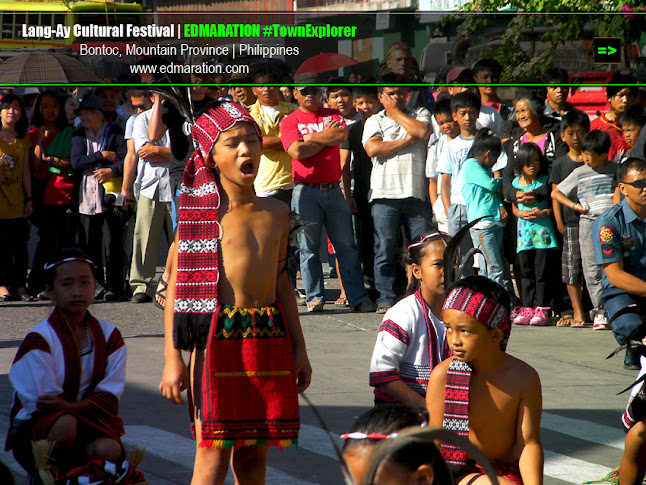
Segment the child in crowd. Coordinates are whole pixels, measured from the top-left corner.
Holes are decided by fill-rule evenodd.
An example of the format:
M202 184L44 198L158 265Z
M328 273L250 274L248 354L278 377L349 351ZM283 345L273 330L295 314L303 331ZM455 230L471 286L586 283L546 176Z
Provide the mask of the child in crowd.
M610 208L619 197L619 190L613 185L618 164L609 162L609 154L611 147L611 137L605 132L598 130L592 130L582 139L583 160L585 165L577 168L552 190L552 197L562 204L580 213L579 224L579 235L586 235L593 234L592 227L597 217L606 210ZM593 306L593 330L610 330L610 325L601 304L602 284L601 286L602 268L595 264L593 242L591 237L580 237L579 240L584 277ZM576 192L579 202L573 200Z
M377 450L387 437L393 437L403 429L424 426L427 420L423 410L418 411L402 405L375 406L361 415L355 422L350 433L342 435L344 441L342 452L354 482L359 485L365 484ZM442 485L450 483L450 476L443 459L433 443L415 443L403 448L393 455L380 469L373 483L392 483L388 479L399 484Z
M28 333L18 350L9 374L9 379L15 391L10 418L11 426L7 440L7 449L12 449L18 462L33 476L37 473L31 442L45 439L54 443L51 459L55 468L54 477L60 480L61 474L95 459L121 464L124 457L124 446L120 439L124 432L123 423L118 414L119 400L124 390L126 377L126 348L119 330L112 325L91 315L87 309L93 300L96 283L94 272L95 266L82 251L75 249L63 249L45 266L46 289L56 306L51 315ZM133 480L122 483L140 483L144 477L131 471Z
M540 379L537 372L528 364L505 353L510 330L509 314L510 296L504 288L487 278L480 276L472 276L456 282L450 290L443 307L443 316L446 326L448 343L453 355L434 369L429 382L427 401L431 426L449 429L468 439L483 451L499 474L500 483L528 484L541 484L543 477L543 451L540 441L540 423L542 408L542 396ZM485 473L468 458L466 451L444 443L442 450L444 458L454 473L454 483L461 485L472 483Z
M614 75L605 89L608 102L610 108L608 112L600 115L591 122L591 129L605 131L610 137L611 144L608 155L608 159L616 162L620 161L623 156L630 148L628 144L623 138L621 118L630 107L635 103L637 90L636 86L629 86L636 81L629 76L618 73Z
M479 116L481 101L475 94L468 92L463 92L455 95L451 100L451 108L454 120L458 123L460 134L451 141L438 163L437 172L442 174L441 183L441 196L443 205L447 215L448 233L454 236L460 228L467 224L467 216L465 202L462 194L461 177L464 163L467 159L477 131L476 122ZM492 169L493 172L500 170L507 164L507 155L503 152ZM466 253L473 245L470 237L465 237L461 243L462 255ZM469 266L464 273L473 272Z
M359 122L350 125L348 139L340 145L343 174L344 189L348 186L351 190L352 197L349 204L354 204L353 215L353 224L355 239L362 265L365 282L369 287L374 288L374 231L369 200L370 180L372 169L372 160L366 153L362 141L364 123L371 116L379 112L381 108L375 87L365 86L352 88L353 104L361 118Z
M578 327L585 326L585 317L583 312L582 295L582 267L579 243L579 213L566 206L562 206L556 199L552 199L552 206L557 228L563 237L561 275L562 281L566 286L573 310L572 314L564 313L557 322L556 326L567 326ZM575 169L583 165L583 155L581 143L589 129L590 123L588 116L582 111L574 109L561 116L560 127L560 139L568 146L568 153L555 160L550 177L552 191ZM577 197L573 197L578 202Z
M236 103L223 102L208 108L193 126L192 135L198 147L189 160L182 182L175 268L169 279L165 307L165 366L160 385L162 394L176 403L182 403L181 390L190 388L190 411L197 444L192 484L223 484L230 461L238 483L264 484L268 446L287 446L296 442L300 425L297 392L308 388L311 373L294 295L286 270L289 224L289 208L274 198L259 198L254 193L253 184L260 161L262 135L258 125L243 107ZM192 351L189 368L185 364L180 350ZM252 248L245 241L255 241Z
M502 257L502 244L503 228L508 217L507 212L503 205L501 196L502 184L502 178L494 178L491 168L495 165L502 151L502 147L499 139L489 128L482 128L476 135L462 170L462 194L466 203L467 219L469 223L480 218L485 218L470 229L471 238L475 247L479 249L483 256L483 262L480 266L480 274L489 278L512 291L513 287L504 274L504 268L505 264Z
M448 233L447 218L441 196L441 184L438 184L438 175L437 168L439 160L444 156L444 153L450 142L460 134L460 129L458 124L453 118L450 98L443 98L436 102L433 108L433 114L435 122L438 126L441 134L439 138L434 138L432 135L429 141L429 146L426 163L426 175L429 180L429 195L436 223L440 231Z
M558 247L551 219L552 208L549 199L535 201L528 205L518 202L512 206L514 214L517 218L517 248L522 284L522 307L514 320L514 324L544 326L548 324L549 282L553 250ZM516 155L516 170L519 175L513 180L512 185L515 189L532 191L548 183L548 176L539 174L541 164L546 163L543 153L536 144L529 142L521 145Z
M393 306L385 315L378 334L373 353L370 369L370 385L375 387L375 403L400 403L413 407L424 407L428 377L432 369L448 356L448 348L445 341L443 323L438 319L445 296L443 269L443 256L448 236L435 232L416 237L408 247L407 260L412 273L406 297Z
M641 132L644 125L646 125L646 111L642 105L636 105L629 108L623 116L622 119L622 132L624 141L629 145L630 149L623 157L622 161L633 156L639 157L639 154L631 154L633 148Z

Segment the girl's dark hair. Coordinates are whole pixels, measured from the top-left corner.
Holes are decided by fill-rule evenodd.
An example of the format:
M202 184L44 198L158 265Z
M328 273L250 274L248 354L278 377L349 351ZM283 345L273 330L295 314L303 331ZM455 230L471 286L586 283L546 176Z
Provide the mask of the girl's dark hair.
M477 132L470 150L466 158L476 158L482 156L486 151L491 151L495 159L499 157L502 151L502 146L499 138L495 135L491 129L487 128L480 128Z
M55 91L48 90L39 94L35 103L31 121L31 124L36 127L41 127L44 123L41 106L43 97L48 96L55 98L59 106L59 113L55 123L56 127L60 130L64 129L68 124L67 117L65 111L65 100Z
M543 167L547 167L547 162L540 148L534 143L528 142L520 145L514 159L514 169L517 176L521 176L523 167L529 164L533 158L535 154L539 157L539 173Z
M89 259L86 253L78 248L75 247L71 248L64 248L56 252L52 257L47 260L47 265L50 265L68 258L78 258ZM56 267L49 269L44 271L44 276L46 285L50 288L54 287L53 286L53 282L55 278L56 274ZM94 276L94 269L92 273Z
M0 111L9 107L13 102L13 101L17 101L21 112L21 116L14 128L16 132L18 139L22 138L26 135L28 126L28 122L26 114L24 105L21 100L17 95L11 93L4 96L0 99ZM0 123L1 126L1 120Z
M423 423L428 421L428 415L426 409L414 409L407 406L396 404L384 404L373 407L358 417L350 431L368 434L378 433L388 435L412 426L419 426ZM377 445L382 440L366 439L350 439L345 439L342 449L344 452L349 449L362 445Z
M446 234L435 231L430 233L420 235L414 238L409 245L406 253L405 262L406 265L411 265L413 264L420 265L422 259L426 253L426 248L432 243L436 241L443 241L446 247L451 238ZM419 279L418 279L411 274L409 282L406 289L405 296L413 295L419 288L421 284Z

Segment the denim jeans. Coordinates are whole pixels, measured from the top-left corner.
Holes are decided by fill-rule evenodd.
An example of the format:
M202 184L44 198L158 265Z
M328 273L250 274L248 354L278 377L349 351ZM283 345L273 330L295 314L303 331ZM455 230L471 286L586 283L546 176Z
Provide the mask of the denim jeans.
M296 184L292 196L292 210L298 213L306 228L298 233L298 241L300 252L301 273L305 288L308 303L317 300L325 301L325 288L319 251L321 246L321 230L324 225L329 238L335 249L344 288L350 306L357 306L368 296L363 284L363 277L358 253L353 234L350 210L339 187L323 190L316 186L305 184Z
M453 238L460 229L468 224L466 210L466 206L452 203L449 208L447 215L448 234ZM460 250L461 258L463 258L469 250L474 246L470 235L468 232L462 239L460 246ZM473 258L470 258L468 262L464 265L464 270L461 276L463 277L473 275L475 274L473 267Z
M473 244L477 248L482 252L483 257L483 261L480 268L480 274L487 277L513 293L513 288L504 271L505 263L502 254L503 226L498 225L494 225L485 229L470 229L470 233Z
M644 320L644 315L646 315L646 298L643 298L625 293L620 293L607 298L603 296L603 303L612 327L613 333L618 343L622 345L629 340L642 340L646 334L646 326Z
M431 207L429 202L414 198L404 199L378 199L372 202L372 214L374 229L374 237L375 257L374 264L375 286L380 295L377 303L378 307L389 307L395 304L396 297L395 290L396 270L398 263L396 259L396 252L400 234L400 225L403 221L407 237L411 239L432 229L431 218Z
M590 298L595 310L598 310L601 303L602 293L602 274L603 270L601 266L596 264L595 259L593 238L589 236L592 232L594 221L581 217L579 220L579 242L582 262L583 274Z

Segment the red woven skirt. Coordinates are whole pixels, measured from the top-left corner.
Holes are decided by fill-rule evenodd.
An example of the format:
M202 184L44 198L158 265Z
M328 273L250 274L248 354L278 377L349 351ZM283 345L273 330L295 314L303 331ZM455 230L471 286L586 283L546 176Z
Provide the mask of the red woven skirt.
M209 338L203 361L196 360L193 367L193 384L201 383L200 389L192 389L193 401L201 423L201 438L198 447L224 447L262 445L285 447L297 443L300 424L293 346L280 305L261 308L241 308L225 305L219 308L209 333Z

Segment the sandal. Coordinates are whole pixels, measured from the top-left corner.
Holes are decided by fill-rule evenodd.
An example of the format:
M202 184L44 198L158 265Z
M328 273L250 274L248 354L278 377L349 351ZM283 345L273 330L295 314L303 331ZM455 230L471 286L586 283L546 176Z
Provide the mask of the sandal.
M164 280L162 275L159 280L154 296L153 302L156 307L164 311L165 305L165 293L169 284Z
M566 314L561 316L556 323L557 328L558 327L567 327L571 326L571 325L574 320L574 319L573 315Z
M335 302L334 304L338 306L348 306L348 301L346 297L339 297Z
M320 300L313 300L307 304L307 311L310 312L322 312L324 307L324 301Z
M586 328L587 325L585 321L579 320L572 320L570 327L573 328Z

